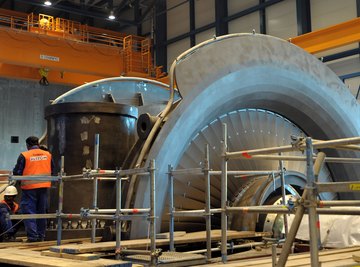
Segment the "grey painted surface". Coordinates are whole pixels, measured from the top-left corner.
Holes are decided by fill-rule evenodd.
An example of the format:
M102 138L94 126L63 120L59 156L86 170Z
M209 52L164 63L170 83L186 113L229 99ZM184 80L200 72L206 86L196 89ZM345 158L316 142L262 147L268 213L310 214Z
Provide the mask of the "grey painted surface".
M296 124L308 135L318 139L332 139L357 136L360 134L360 106L346 87L333 72L317 59L303 50L283 40L265 35L237 34L222 37L200 44L177 58L176 74L178 87L184 99L170 115L167 121L161 130L148 155L148 159L156 159L157 181L156 187L157 195L156 205L157 216L161 217L164 210L164 201L166 196L168 163L177 166L188 144L196 134L210 121L227 112L243 108L259 108L269 110L282 115ZM335 181L352 180L359 180L360 166L348 166L328 164ZM142 179L139 183L134 207L141 207L148 205L149 193L149 187L148 180ZM145 226L139 222L131 230L131 236L146 236ZM342 152L327 155L346 157L359 157L359 153ZM357 197L349 193L349 197Z
M0 78L0 152L0 169L11 170L15 166L16 160L20 152L26 150L25 140L28 136L33 135L40 137L44 132L46 125L46 121L44 118L44 107L49 104L49 100L53 100L58 96L66 92L70 87L59 85L40 86L37 82L20 80L15 80ZM11 136L19 136L19 143L11 143Z

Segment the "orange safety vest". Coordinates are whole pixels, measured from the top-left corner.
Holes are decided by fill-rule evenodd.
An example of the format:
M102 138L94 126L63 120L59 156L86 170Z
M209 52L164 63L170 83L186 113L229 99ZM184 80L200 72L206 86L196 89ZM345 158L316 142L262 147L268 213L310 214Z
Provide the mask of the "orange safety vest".
M22 153L25 159L25 167L23 171L23 175L51 176L51 157L52 157L50 153L41 149L32 149ZM48 188L52 185L50 181L23 180L21 183L21 189L25 190L41 188Z
M6 204L9 209L11 210L12 214L18 213L17 212L19 209L19 205L15 202L13 202L14 206L14 207L12 210L10 207L6 202L5 200L2 200L0 203L2 203Z

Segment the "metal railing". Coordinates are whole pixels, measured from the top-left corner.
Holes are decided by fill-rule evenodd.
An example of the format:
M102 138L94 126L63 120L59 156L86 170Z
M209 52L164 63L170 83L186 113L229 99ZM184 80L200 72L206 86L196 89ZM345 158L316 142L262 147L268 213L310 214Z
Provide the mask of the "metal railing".
M357 188L360 188L360 183L356 182L321 183L317 181L318 175L321 169L323 162L360 163L360 158L327 158L323 152L319 152L316 157L314 164L313 148L328 148L358 150L360 146L353 146L360 143L360 137L346 138L326 141L316 140L313 142L311 138L301 139L292 145L233 152L227 152L227 129L226 124L223 124L222 157L222 197L221 201L222 213L222 219L221 224L222 230L221 253L223 262L227 262L227 255L226 244L227 214L230 212L237 212L241 211L263 213L295 213L295 217L288 234L278 262L276 262L276 254L273 258L273 266L285 266L290 251L303 216L307 212L309 215L310 247L311 261L311 266L319 266L318 250L320 246L320 235L318 227L319 218L317 214L337 214L360 215L359 210L346 210L333 208L329 209L316 207L318 203L317 196L317 192L356 192ZM287 206L277 207L262 206L258 207L226 207L227 195L227 161L238 158L245 159L258 159L293 160L306 161L307 166L306 185L301 199L296 202L296 209ZM283 156L267 156L262 154L274 153L278 153L297 150L306 151L306 157ZM324 203L329 206L339 206L341 201L329 201ZM359 203L358 201L348 201L343 204L353 206Z
M222 175L221 171L210 170L209 161L209 146L206 144L205 150L205 154L203 168L180 169L174 170L170 164L168 167L169 191L169 214L170 218L169 223L169 250L174 252L174 218L177 217L189 216L198 217L204 217L206 222L206 257L208 261L211 259L211 252L215 250L211 246L211 215L222 213L222 208L211 208L210 190L211 180L211 176ZM176 211L174 207L174 177L182 176L189 174L204 177L205 195L205 208L200 210L180 210ZM234 170L228 171L228 175L231 175L240 179L243 175L252 176L267 175L275 177L281 175L282 171L278 170L274 171L270 170Z
M58 176L14 176L11 174L0 174L0 176L9 177L9 182L14 181L30 180L43 181L51 181L58 182L58 209L56 213L46 214L24 214L10 215L8 219L57 219L57 246L61 245L62 231L62 220L66 218L92 219L91 242L95 243L96 227L96 219L110 220L115 221L115 232L116 237L115 254L116 259L120 259L121 255L134 253L133 251L121 249L121 222L131 220L136 217L140 217L147 218L150 223L150 251L142 252L138 251L139 254L145 254L150 255L150 266L156 266L158 258L161 254L161 250L156 249L156 227L155 204L155 160L150 160L149 167L123 170L100 170L99 168L92 170L85 170L82 174L74 175L66 175L64 169L64 158L62 155L61 160L61 170ZM123 180L128 180L128 176L135 174L142 176L150 176L150 208L143 208L121 209L121 201L122 197L121 193L122 183ZM89 181L89 178L93 180L93 209L81 209L78 214L68 214L63 212L64 190L64 182L85 181ZM111 181L116 181L116 209L98 209L97 205L98 183L99 178ZM98 167L99 151L99 134L95 135L94 166Z
M313 143L311 138L301 139L293 145L232 152L228 152L227 141L227 131L226 124L223 124L222 155L222 166L221 171L211 171L209 164L209 149L206 145L203 168L182 169L174 170L172 166L168 165L169 191L169 224L170 240L169 247L170 251L174 251L174 218L184 216L196 216L205 217L206 223L206 250L201 250L206 253L207 260L211 259L211 252L215 250L211 245L211 216L215 214L221 214L221 256L224 264L227 260L227 217L229 213L260 213L295 214L295 218L289 230L285 215L284 222L286 240L278 262L276 255L273 255L273 266L284 266L293 243L302 218L305 213L309 214L311 257L312 266L318 266L318 249L320 241L320 236L317 226L319 219L318 214L355 215L360 215L359 209L325 208L331 206L359 206L360 201L321 201L317 200L317 192L354 192L360 189L360 182L345 182L319 183L317 179L323 162L354 163L360 163L360 158L326 157L324 153L320 152L314 157L312 148L329 148L353 150L358 151L360 146L356 145L360 143L360 137L349 138L325 141L317 140ZM227 180L229 175L278 175L281 179L281 190L283 205L269 205L242 207L231 207L227 205ZM204 177L205 185L205 209L199 210L174 210L174 177L189 174ZM285 190L286 182L283 161L305 161L307 165L307 180L305 190L301 198L291 204L285 204ZM228 171L227 166L228 161L239 158L250 160L279 160L279 170L251 171ZM221 208L210 208L210 175L221 175ZM305 151L307 156L295 156L281 155L281 152L297 151L295 150ZM280 153L277 155L267 155L270 153Z

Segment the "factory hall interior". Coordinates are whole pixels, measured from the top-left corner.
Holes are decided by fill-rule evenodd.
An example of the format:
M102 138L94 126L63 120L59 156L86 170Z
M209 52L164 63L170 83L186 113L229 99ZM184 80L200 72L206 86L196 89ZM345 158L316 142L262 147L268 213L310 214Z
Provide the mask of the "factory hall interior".
M360 266L360 0L11 0L0 0L0 266L62 267L73 266L139 267L144 266L271 266Z

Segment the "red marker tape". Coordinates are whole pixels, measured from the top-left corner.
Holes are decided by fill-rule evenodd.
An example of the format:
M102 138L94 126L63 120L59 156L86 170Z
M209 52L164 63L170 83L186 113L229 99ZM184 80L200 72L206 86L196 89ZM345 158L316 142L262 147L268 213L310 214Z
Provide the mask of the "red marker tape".
M249 154L245 152L243 152L242 155L246 158L250 158L253 157Z

